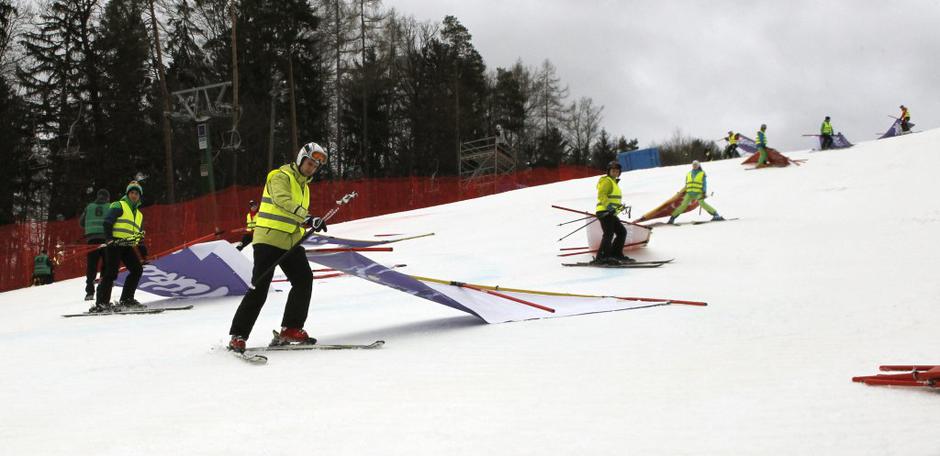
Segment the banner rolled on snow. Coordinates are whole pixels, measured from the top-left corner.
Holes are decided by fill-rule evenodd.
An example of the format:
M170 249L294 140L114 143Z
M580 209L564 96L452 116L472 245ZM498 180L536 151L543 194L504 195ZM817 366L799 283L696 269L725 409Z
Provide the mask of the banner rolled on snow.
M832 142L831 149L837 149L848 148L853 146L853 144L849 142L841 132L832 136ZM820 149L822 149L822 137L820 137Z
M698 302L643 298L623 298L608 296L577 295L491 287L406 275L391 270L355 252L341 252L325 254L308 253L308 259L328 267L435 302L472 315L488 323L496 323L567 316L677 304L706 305Z
M198 298L243 295L247 292L251 277L252 263L233 247L230 243L220 240L194 245L158 259L144 266L143 275L138 285L138 289L158 296L182 298ZM125 271L119 275L115 283L122 287L129 273Z
M685 187L683 187L674 195L669 199L633 222L636 223L648 221L653 219L671 216L672 212L680 206L684 198L686 191ZM693 200L687 207L684 212L689 212L699 207L699 200Z
M883 139L901 135L903 132L901 125L901 119L896 119L892 125L885 133L881 135L878 139ZM909 122L908 125L912 128L915 124Z
M752 154L757 152L757 147L756 142L752 139L746 136L738 134L737 145L739 150L743 151L747 153Z

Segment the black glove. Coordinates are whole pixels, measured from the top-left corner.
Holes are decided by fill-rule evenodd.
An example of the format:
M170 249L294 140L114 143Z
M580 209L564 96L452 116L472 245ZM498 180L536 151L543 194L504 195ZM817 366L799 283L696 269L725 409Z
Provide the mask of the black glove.
M312 228L314 232L328 231L326 223L322 218L318 217L311 216L307 216L302 225L306 228Z

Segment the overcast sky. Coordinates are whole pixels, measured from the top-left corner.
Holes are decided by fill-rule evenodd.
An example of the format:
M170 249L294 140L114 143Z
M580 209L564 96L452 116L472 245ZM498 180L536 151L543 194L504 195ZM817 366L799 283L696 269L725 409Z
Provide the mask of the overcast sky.
M530 67L548 59L554 63L563 82L569 85L571 99L585 95L605 106L603 125L610 133L638 139L641 147L669 138L677 128L696 137L716 139L733 129L753 138L760 124L767 122L769 145L782 150L807 149L816 145L813 138L800 137L804 133L817 133L824 116L831 115L834 128L853 142L873 139L893 122L887 115L898 115L900 103L909 107L916 130L940 126L940 0L889 1L871 0L711 1L489 0L385 0L384 5L421 20L441 21L445 15L455 15L469 30L489 69L510 66L519 58Z

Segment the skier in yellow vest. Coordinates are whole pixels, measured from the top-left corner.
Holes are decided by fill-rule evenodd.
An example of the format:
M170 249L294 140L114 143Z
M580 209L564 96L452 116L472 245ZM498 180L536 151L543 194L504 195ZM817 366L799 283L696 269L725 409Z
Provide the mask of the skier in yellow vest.
M830 117L826 116L820 128L821 150L826 150L831 148L833 144L833 137L832 139L833 130L832 126L830 122Z
M297 343L312 344L317 342L303 328L307 317L312 291L312 271L303 248L297 245L305 233L305 226L316 232L328 230L326 224L321 218L309 216L310 195L309 184L317 170L327 162L328 156L325 150L316 143L308 143L302 147L293 163L282 166L268 173L254 230L252 288L244 296L233 318L229 333L231 337L228 349L242 354L246 348L246 342L265 302L273 275L272 265L279 265L291 284L282 320L278 343Z
M108 212L102 224L107 241L104 254L105 258L101 281L97 289L96 304L88 312L107 312L113 310L130 310L144 308L134 297L138 283L143 273L143 264L146 260L146 247L139 242L144 238L143 223L143 215L140 209L142 193L142 186L136 181L131 181L126 188L125 195L119 200L111 204ZM116 278L121 262L125 265L129 273L122 288L121 297L117 309L112 308L110 301L113 283Z
M737 143L738 135L733 132L734 131L729 131L727 137L723 139L728 143L723 152L723 158L727 159L731 158L740 157L739 153L737 151Z
M767 163L768 159L767 144L766 130L767 128L766 124L762 124L759 131L757 133L756 145L759 156L758 161L756 167L761 168L768 166Z
M617 215L623 209L621 190L619 186L619 177L622 171L620 163L615 160L608 164L607 173L598 180L597 187L597 198L596 215L600 221L603 232L602 238L595 259L590 263L614 265L625 263L636 261L622 254L627 232Z
M240 251L246 246L252 242L253 238L253 232L256 226L256 219L258 212L258 203L254 200L249 200L249 211L246 215L246 233L238 244L236 244L236 249Z
M901 121L901 125L902 131L906 133L906 132L910 131L910 121L911 117L908 109L905 105L900 105L901 113L900 119Z
M712 221L721 221L725 219L720 216L716 210L704 201L707 196L707 184L705 172L702 170L699 162L696 160L692 162L692 170L686 175L686 184L685 195L680 206L673 211L667 223L674 224L676 218L685 211L688 206L694 201L698 201L700 207L707 211L712 217Z

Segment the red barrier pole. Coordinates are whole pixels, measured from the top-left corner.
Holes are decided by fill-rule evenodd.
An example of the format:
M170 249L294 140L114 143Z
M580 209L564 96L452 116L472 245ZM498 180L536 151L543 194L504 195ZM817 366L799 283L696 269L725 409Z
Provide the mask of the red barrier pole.
M477 291L493 295L516 302L532 307L552 313L555 313L554 309L534 303L510 296L497 292L461 282L451 281L450 284L459 287L468 288Z
M311 253L321 253L344 252L354 251L377 252L390 252L394 249L390 247L361 247L359 248L335 248L313 249L306 249L306 252Z

